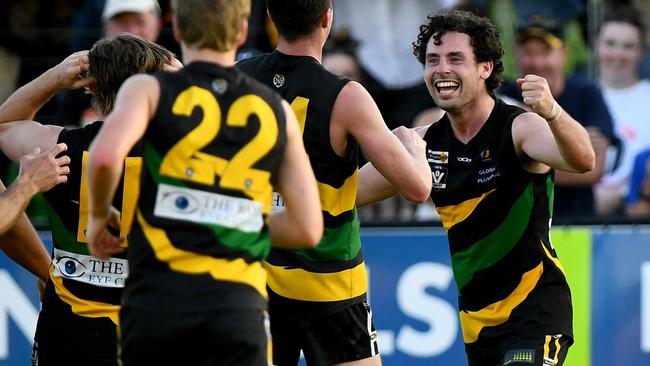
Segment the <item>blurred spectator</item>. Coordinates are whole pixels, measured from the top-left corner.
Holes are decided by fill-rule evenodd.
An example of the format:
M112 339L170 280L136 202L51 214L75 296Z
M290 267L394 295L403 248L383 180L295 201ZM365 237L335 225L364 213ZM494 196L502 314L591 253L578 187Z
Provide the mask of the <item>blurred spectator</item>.
M595 214L593 187L602 177L606 150L615 138L611 118L598 86L586 80L565 77L563 71L567 58L568 50L562 39L560 28L553 23L543 18L534 18L532 22L519 28L517 34L516 59L522 75L535 74L545 78L556 101L589 131L596 154L596 167L588 173L580 174L556 171L554 213L554 217L589 217ZM518 100L522 100L521 92L515 83L506 83L501 89L501 93Z
M102 26L105 34L110 35L125 32L139 35L151 41L156 41L160 34L162 25L161 18L161 10L157 0L105 0L101 16ZM79 90L66 90L58 95L58 107L56 121L67 123L73 125L80 125L100 119L101 116L97 116L90 106L90 96ZM81 24L92 24L96 9L101 1L90 0L90 4L85 5L82 14L88 18Z
M616 132L623 142L620 162L613 172L605 175L596 189L596 205L598 214L622 213L624 200L629 187L629 179L636 155L646 148L650 147L650 108L648 104L650 97L650 81L640 78L638 70L645 48L645 28L640 19L638 10L631 7L623 6L607 10L599 30L595 49L599 67L600 82L605 100L612 115Z
M630 182L630 190L626 202L626 214L631 217L650 216L650 149L644 151L636 156Z

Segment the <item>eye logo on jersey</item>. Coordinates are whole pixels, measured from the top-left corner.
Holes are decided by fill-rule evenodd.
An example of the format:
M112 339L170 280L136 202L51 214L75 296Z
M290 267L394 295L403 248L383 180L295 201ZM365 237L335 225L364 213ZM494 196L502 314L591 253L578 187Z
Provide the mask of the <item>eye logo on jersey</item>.
M76 278L80 277L84 275L87 269L85 265L77 259L71 256L62 256L55 259L54 264L61 274L65 277L72 278Z
M212 89L217 93L217 94L222 95L226 92L228 88L228 84L227 80L220 78L216 79L214 79L211 84Z
M449 154L447 151L439 151L427 150L427 158L428 162L432 163L441 164L448 164Z
M446 188L446 182L448 174L448 169L439 165L432 166L432 176L433 180L432 187L435 191Z
M62 277L66 279L103 287L122 288L128 275L128 265L126 259L113 258L103 261L89 255L74 253L55 248L53 251L53 265L54 269L52 273L53 277Z
M279 88L284 85L285 79L284 75L276 73L273 78L273 84L278 88Z

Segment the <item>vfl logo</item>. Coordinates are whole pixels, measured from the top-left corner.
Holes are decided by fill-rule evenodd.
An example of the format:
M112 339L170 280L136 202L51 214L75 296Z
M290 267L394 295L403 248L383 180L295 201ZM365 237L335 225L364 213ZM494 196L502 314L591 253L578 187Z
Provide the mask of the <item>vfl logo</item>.
M427 158L428 162L432 163L443 164L448 164L449 154L447 151L438 151L428 150L427 153Z
M276 73L273 78L273 84L278 88L279 88L283 85L285 81L285 77L283 75L279 74Z
M448 174L448 169L438 165L432 167L432 176L433 180L432 187L435 191L446 188L446 182Z

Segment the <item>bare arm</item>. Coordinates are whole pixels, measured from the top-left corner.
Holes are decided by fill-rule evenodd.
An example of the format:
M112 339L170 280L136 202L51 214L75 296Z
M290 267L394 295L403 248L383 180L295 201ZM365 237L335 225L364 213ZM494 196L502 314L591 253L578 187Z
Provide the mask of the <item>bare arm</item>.
M115 218L111 210L111 204L123 170L124 159L137 142L144 134L150 119L156 108L160 91L157 80L150 75L136 75L126 80L118 92L114 109L107 118L102 128L90 147L87 167L89 194L89 207L90 217L88 227L88 243L91 254L100 259L107 259L112 254L122 251L121 243L124 239L115 237L107 230L107 225L111 224L115 225Z
M29 221L24 213L20 213L16 223L5 233L0 236L0 248L13 260L45 282L47 281L49 274L49 267L51 259L34 228ZM4 190L4 186L0 181L0 189Z
M349 82L341 91L336 100L332 114L333 129L341 129L354 137L363 150L365 155L380 173L408 200L414 202L423 202L428 198L431 188L431 171L424 154L415 146L403 146L398 139L387 127L374 101L366 90L359 84L355 82Z
M43 152L56 145L60 133L64 127L49 125L42 125L38 122L29 120L30 121L17 121L8 123L0 124L0 149L14 162L19 162L21 158L31 152L36 148L40 148Z
M558 185L570 187L586 186L590 186L598 183L603 175L607 149L610 144L608 139L602 134L598 128L594 127L586 127L595 153L595 167L590 171L581 174L562 171L557 171L555 175L555 181Z
M0 233L6 232L16 221L20 217L33 196L37 193L47 191L57 184L66 182L67 180L69 157L65 156L57 158L54 157L67 148L65 144L59 144L44 153L40 154L40 148L30 154L23 157L20 162L20 171L15 181L4 192L0 193L0 227Z
M595 163L595 154L590 141L589 135L586 130L557 104L551 94L546 80L536 75L526 75L525 79L519 79L524 103L537 113L525 113L517 117L514 121L512 129L514 143L519 154L528 157L531 161L524 166L529 171L538 172L544 169L542 165L565 171L583 173L594 169Z
M296 118L288 103L282 101L286 117L287 135L287 146L284 153L276 188L286 202L286 208L270 214L268 218L268 225L272 242L275 247L288 249L313 248L318 244L323 234L323 220L316 180L303 144L302 138Z
M75 89L87 85L92 82L92 78L82 78L78 76L88 70L88 51L79 51L69 56L64 60L35 79L17 90L0 106L0 123L21 120L32 120L37 111L50 99L59 91L66 88Z
M362 167L359 172L359 182L356 203L358 207L361 207L381 201L390 197L398 193L397 189L375 168L373 164L369 162ZM412 129L400 129L395 131L400 141L410 140L415 142L417 141L420 148L422 156L426 159L426 144L422 139L426 133L430 125L419 127ZM420 137L419 141L414 137ZM432 180L430 174L428 179Z

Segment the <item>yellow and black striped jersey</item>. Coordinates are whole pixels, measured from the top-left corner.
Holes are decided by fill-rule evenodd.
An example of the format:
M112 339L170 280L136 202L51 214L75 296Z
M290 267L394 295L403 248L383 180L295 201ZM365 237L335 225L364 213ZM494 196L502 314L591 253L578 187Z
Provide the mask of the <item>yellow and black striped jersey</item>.
M317 180L325 227L324 235L317 248L305 250L273 250L266 263L269 273L268 285L273 292L288 299L319 303L325 306L344 306L348 303L362 300L367 290L367 277L360 245L359 222L355 205L358 177L358 144L351 138L349 142L349 153L343 157L337 155L333 150L330 139L330 120L334 104L341 90L350 79L334 75L328 71L313 57L285 55L277 50L268 54L238 62L237 67L278 92L290 103L303 130L303 141ZM278 207L283 205L282 198L276 195L275 203Z
M86 182L86 165L87 151L90 144L101 128L102 122L98 121L81 128L61 131L58 138L58 143L67 143L68 149L64 154L70 157L70 171L67 182L56 186L44 194L47 203L48 215L53 240L52 263L50 269L50 280L44 296L42 316L62 318L58 311L69 312L85 318L109 318L114 325L119 323L118 315L122 292L128 272L125 253L116 254L111 259L102 261L91 256L88 250L85 232L88 221L88 190ZM137 198L141 164L137 149L134 149L125 160L124 174L118 186L112 205L122 212L121 218L122 222L121 235L126 236L130 228Z
M517 116L524 112L521 108L508 105L497 99L495 105L488 120L475 137L465 144L455 138L450 122L446 115L437 123L430 125L425 136L428 162L432 170L433 185L431 195L448 235L453 271L459 294L460 318L465 344L513 334L564 334L572 337L572 315L570 293L562 268L549 237L553 198L553 171L543 174L532 174L522 168L512 140L512 123Z
M214 63L194 62L177 72L154 74L160 86L160 100L142 140L143 160L141 187L129 254L130 276L125 289L124 301L135 307L156 311L207 311L223 307L266 308L266 273L261 262L268 255L271 245L265 219L271 208L272 190L286 145L285 117L280 96L235 68L224 68Z

